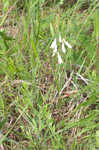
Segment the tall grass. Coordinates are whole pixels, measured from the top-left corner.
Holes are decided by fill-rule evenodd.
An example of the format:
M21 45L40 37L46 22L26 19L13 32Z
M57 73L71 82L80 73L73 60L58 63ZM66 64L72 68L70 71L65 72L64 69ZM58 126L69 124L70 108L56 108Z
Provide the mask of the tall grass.
M99 148L99 139L98 134L99 130L98 119L99 113L98 106L99 108L98 99L99 95L98 86L98 77L95 66L96 62L96 45L97 45L94 22L95 18L95 11L99 4L96 0L90 2L90 6L86 8L82 7L83 5L80 0L73 5L71 4L64 9L60 8L60 1L50 6L43 0L33 0L29 1L27 0L24 4L20 1L10 3L9 1L3 1L2 11L3 15L0 19L0 24L2 28L0 32L0 106L0 148L7 150L20 150L18 149L27 150L43 150L51 149L60 150L58 149L67 150L84 150L82 149L95 150ZM56 38L58 42L59 34L72 45L72 49L66 48L66 54L61 53L61 47L59 42L58 45L58 50L63 60L63 64L58 64L57 55L52 58L53 52L51 48L50 48L52 41ZM14 34L11 32L7 32L14 28ZM16 28L18 31L16 35L15 34ZM5 6L7 2L7 6Z

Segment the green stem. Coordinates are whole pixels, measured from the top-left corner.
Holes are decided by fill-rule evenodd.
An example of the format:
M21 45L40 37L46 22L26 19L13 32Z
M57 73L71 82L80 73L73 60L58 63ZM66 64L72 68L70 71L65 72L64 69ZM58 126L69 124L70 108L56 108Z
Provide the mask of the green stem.
M99 73L99 37L97 35L97 39L95 40L97 40L96 51L96 74L98 77Z

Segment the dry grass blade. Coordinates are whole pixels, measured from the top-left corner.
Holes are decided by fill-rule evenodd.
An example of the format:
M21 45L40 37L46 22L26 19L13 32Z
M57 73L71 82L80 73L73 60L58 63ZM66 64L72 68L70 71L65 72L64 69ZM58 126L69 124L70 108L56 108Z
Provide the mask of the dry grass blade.
M70 77L66 83L65 81L65 83L59 94L59 97L61 95L64 90L69 84L72 79L73 73L73 71L70 76Z
M79 78L80 76L81 81L82 79L87 86L88 84L88 79L85 78L81 75L77 73L76 73Z
M4 150L3 144L0 144L0 150ZM0 139L2 139L2 135L3 136L0 132Z
M11 85L14 86L16 84L22 84L23 83L28 85L32 85L33 84L27 81L21 80L13 80L12 82L11 80ZM0 84L0 88L8 82L6 81L5 81Z

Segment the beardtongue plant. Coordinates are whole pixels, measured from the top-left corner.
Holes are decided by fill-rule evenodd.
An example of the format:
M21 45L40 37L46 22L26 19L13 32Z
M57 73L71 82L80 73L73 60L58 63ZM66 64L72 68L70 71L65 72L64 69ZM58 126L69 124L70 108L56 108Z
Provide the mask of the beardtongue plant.
M69 43L69 42L65 40L65 39L61 37L61 34L59 34L59 36L58 40L55 38L52 43L50 47L51 48L53 49L53 55L51 56L55 56L55 53L57 55L58 59L58 64L62 64L63 62L62 58L58 50L58 41L61 45L61 50L64 54L66 51L65 45L66 46L71 49L72 49L72 47Z

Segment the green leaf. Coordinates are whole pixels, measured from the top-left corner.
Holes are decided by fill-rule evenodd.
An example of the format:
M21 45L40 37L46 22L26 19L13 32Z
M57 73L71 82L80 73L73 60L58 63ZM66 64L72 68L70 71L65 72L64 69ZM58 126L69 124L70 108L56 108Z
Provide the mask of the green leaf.
M9 5L9 1L7 0L3 0L3 11L6 12L7 12Z
M97 130L96 133L96 145L99 149L99 130Z
M5 40L13 40L15 39L9 36L6 36L8 35L4 32L0 31L0 36Z
M33 40L32 41L32 45L34 56L34 58L37 58L38 56L38 54L36 46Z
M0 123L0 131L2 129L6 122L6 119L3 119Z
M95 15L95 27L96 37L99 37L99 10L96 10Z
M50 23L50 31L53 38L55 34L54 32L54 29L52 25L52 23Z
M4 32L0 31L0 35L3 40L4 43L7 50L9 49L9 47L7 41L10 40L14 40L14 38L9 36Z

